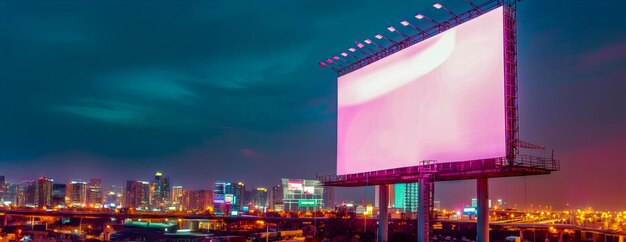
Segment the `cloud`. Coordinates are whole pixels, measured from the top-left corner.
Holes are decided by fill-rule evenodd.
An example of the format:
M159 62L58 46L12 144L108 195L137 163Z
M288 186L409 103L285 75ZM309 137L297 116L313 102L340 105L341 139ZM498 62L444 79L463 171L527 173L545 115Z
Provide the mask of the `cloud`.
M584 67L595 67L605 65L626 59L626 42L622 41L618 41L585 52L575 57L580 60L579 62L579 68L577 68L580 72L580 67L587 71L590 69Z
M244 157L251 158L256 158L265 156L263 153L246 148L243 148L239 149L240 154L244 156Z
M106 100L85 99L83 100L78 100L71 104L58 106L54 106L53 109L79 116L96 120L120 124L135 124L144 121L144 115L147 110L145 107L124 103Z
M107 76L98 81L105 89L108 88L115 92L138 97L156 99L187 99L196 97L195 93L185 86L186 83L195 82L197 78L190 75L184 72L179 71L161 70L157 68L144 68L130 71L124 71Z

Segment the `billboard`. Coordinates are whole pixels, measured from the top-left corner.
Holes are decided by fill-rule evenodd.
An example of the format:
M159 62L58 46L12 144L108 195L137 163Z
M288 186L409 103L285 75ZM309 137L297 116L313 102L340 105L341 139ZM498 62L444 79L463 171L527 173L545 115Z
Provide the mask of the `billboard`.
M318 205L318 201L314 199L302 199L298 200L298 206L301 207L314 207Z
M232 194L225 194L224 197L224 203L227 204L236 204L236 197Z
M288 186L288 190L294 191L299 190L297 191L302 191L303 189L303 185L302 181L289 181Z
M503 9L500 7L478 17L340 77L338 81L337 175L415 166L422 160L436 160L440 162L451 162L493 158L506 156L505 94Z

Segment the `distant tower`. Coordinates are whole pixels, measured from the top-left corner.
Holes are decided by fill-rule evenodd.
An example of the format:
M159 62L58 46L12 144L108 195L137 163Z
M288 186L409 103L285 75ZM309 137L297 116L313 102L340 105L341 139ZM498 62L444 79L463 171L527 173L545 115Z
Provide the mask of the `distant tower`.
M171 197L170 189L171 191L169 177L164 177L162 172L157 171L155 175L154 186L155 186L154 191L155 192L154 197L154 207L163 209L169 207L170 203L170 195Z
M144 210L149 208L150 202L150 183L143 181L127 181L125 193L124 207Z
M52 179L45 177L40 177L37 181L36 189L35 194L36 192L35 198L36 196L36 206L40 208L47 207L52 207L52 197L53 179Z
M184 208L182 208L183 202L184 188L181 186L173 186L171 192L171 196L170 200L172 205L173 206L180 210Z
M258 209L262 209L267 208L268 204L268 191L267 189L263 187L258 187L260 188L256 188L254 192L254 197L253 202L254 206Z
M87 195L88 187L87 183L81 180L71 180L66 186L66 205L70 207L85 207L87 202Z
M92 206L96 208L101 208L102 206L103 200L102 187L102 183L101 179L97 178L93 179L90 179L90 183L89 181L88 186L87 203L91 206Z

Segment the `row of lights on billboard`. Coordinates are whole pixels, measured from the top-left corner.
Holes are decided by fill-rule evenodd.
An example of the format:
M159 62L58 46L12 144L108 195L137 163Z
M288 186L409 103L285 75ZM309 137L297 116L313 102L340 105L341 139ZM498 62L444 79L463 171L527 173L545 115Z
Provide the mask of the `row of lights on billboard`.
M343 52L339 54L343 57L335 56L324 61L319 62L319 65L323 67L331 67L327 64L332 64L339 60L349 63L348 62L347 58L350 54L347 52ZM358 49L353 47L348 48L348 51L352 53L357 52L357 51L366 56L369 55L359 49L365 48L369 50L373 53L376 51L360 42L356 41L355 42ZM404 20L399 23L405 27L409 26L417 31L425 37L428 35L425 31L417 27L406 20ZM458 16L440 3L436 3L431 6L437 9L443 9L445 10L454 17L457 18ZM431 21L434 24L438 26L439 22L422 14L418 14L414 17L419 20L424 19ZM394 26L390 26L386 29L391 32L395 32L399 34L405 38L409 38L409 36L397 30ZM380 34L376 34L374 37L379 40L384 39L394 44L399 43ZM384 48L375 42L368 38L363 41L368 45L375 45L379 49ZM478 7L469 0L464 0L469 4L475 9ZM355 60L359 58L353 55L352 55Z

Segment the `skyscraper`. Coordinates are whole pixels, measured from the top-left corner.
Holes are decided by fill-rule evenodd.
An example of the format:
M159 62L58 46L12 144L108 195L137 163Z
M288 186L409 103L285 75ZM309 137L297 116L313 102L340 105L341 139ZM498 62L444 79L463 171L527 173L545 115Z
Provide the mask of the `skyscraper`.
M64 207L66 206L66 184L53 184L52 200L53 206L57 206Z
M36 189L35 194L36 192L36 206L40 208L47 207L52 207L52 195L53 179L52 179L45 177L39 177L37 181Z
M170 186L169 177L164 177L162 172L156 172L155 176L154 187L154 207L163 209L168 207L170 204Z
M136 209L141 210L145 210L149 209L150 201L150 183L143 181L127 181L125 192L125 196L124 207Z
M226 182L216 182L214 188L213 194L214 212L216 214L228 214L233 211L243 211L243 205L245 186L243 182L234 183Z
M102 179L96 178L92 179L91 178L88 184L87 199L87 203L91 206L97 208L101 208L103 203L103 198L101 180Z
M242 211L244 206L245 196L245 185L242 181L237 183L231 183L230 185L226 186L226 194L232 194L233 196L232 202L234 210Z
M67 207L83 207L87 206L87 195L88 187L87 183L81 180L72 180L66 185Z
M184 202L184 208L190 210L201 211L213 208L212 207L213 197L213 191L209 190L188 190L184 192L183 200Z
M181 186L173 186L171 192L171 199L172 206L179 210L181 209L183 198L184 192L184 188Z
M418 183L407 183L405 188L404 211L406 212L415 213L418 211L419 199L418 200L419 196L418 190L419 188Z
M271 197L270 195L271 202L270 200L269 205L272 209L276 209L276 205L278 204L282 204L283 202L283 191L282 184L278 184L280 185L273 186L271 192Z
M324 200L324 207L328 209L334 209L336 204L335 203L334 196L334 187L324 187L324 192L323 196Z
M0 176L0 201L4 202L5 201L9 202L10 200L10 198L8 196L8 185L5 180L5 176Z
M263 209L267 208L268 204L268 191L267 189L263 187L259 187L254 190L254 197L253 202L254 206L258 209Z

